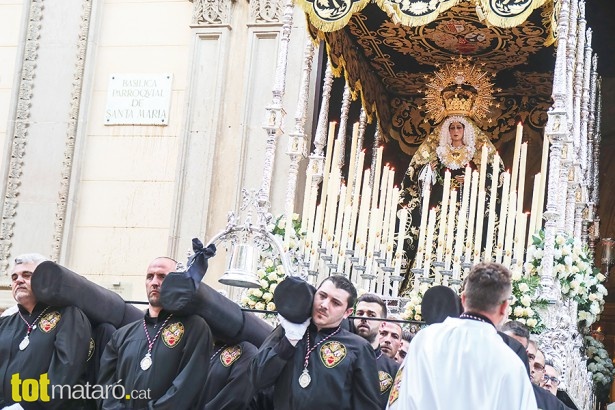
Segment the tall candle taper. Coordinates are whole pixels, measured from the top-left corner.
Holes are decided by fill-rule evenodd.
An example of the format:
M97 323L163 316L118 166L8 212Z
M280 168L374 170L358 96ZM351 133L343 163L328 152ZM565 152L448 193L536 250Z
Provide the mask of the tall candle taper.
M482 242L484 220L485 220L485 209L486 194L484 189L481 189L478 195L476 217L476 224L474 236L474 250L473 263L479 263L480 261Z
M457 196L457 190L452 190L450 193L450 199L448 215L445 252L445 270L449 270L451 267L452 256L453 250L452 248L454 235L455 217L456 206Z
M487 147L484 143L481 149L481 160L479 178L479 191L485 189L486 176L486 172L488 163L488 151Z
M510 191L516 191L519 166L520 151L521 147L521 143L523 132L523 125L521 121L517 125L513 159L511 179L510 182Z
M347 185L347 193L346 202L344 206L351 204L352 199L353 189L359 189L359 186L354 187L357 162L358 137L359 127L358 122L353 125L351 148L349 162L348 174ZM362 169L358 171L362 173Z
M488 219L486 241L484 260L487 261L491 261L493 256L492 252L495 230L495 220L497 197L497 190L499 174L500 158L497 152L494 155L493 164L492 181L491 179L490 195Z
M425 250L425 239L427 227L427 221L429 210L429 201L431 189L431 183L426 182L424 186L423 192L423 196L421 212L421 217L419 233L417 250L417 254L415 260L415 266L417 269L422 267L424 248Z
M395 187L393 189L392 200L391 202L393 205L389 214L389 218L388 222L384 221L389 225L388 232L389 232L387 240L387 259L386 266L391 266L392 264L393 249L395 236L395 227L397 219L397 204L399 197L399 188Z
M448 203L450 192L451 172L447 169L445 172L443 189L441 205L440 210L440 222L438 230L438 234L436 256L436 260L442 262L442 254L443 250L446 231L446 224L448 208Z
M376 161L374 170L374 174L372 192L372 197L371 208L375 208L379 205L377 205L380 182L381 169L383 150L382 146L377 149L376 157Z
M524 199L525 179L526 173L527 151L527 143L523 143L521 147L520 159L519 174L517 194L517 208L518 212L523 212Z
M503 263L506 267L510 267L510 262L511 262L514 239L514 234L516 219L517 212L516 205L516 192L511 190L509 197L509 206L507 218L505 239L504 244L504 252Z
M465 230L471 185L471 173L472 171L470 166L466 166L464 177L462 198L460 211L459 214L457 230L455 242L454 261L457 265L461 263L461 258L464 242L465 234Z
M399 212L400 217L399 218L400 222L399 224L398 237L395 255L395 275L400 277L401 271L402 256L404 251L404 243L406 231L405 227L407 222L408 214L407 208L402 208Z
M423 265L423 277L428 278L431 265L431 258L433 247L434 247L433 240L436 218L436 213L434 208L429 210L427 233L425 244L425 257Z
M474 225L476 214L476 203L478 192L478 178L479 176L477 171L472 171L472 179L470 196L469 211L469 215L467 224L466 249L465 258L465 262L469 263L470 261L474 236Z
M505 237L507 217L507 213L509 200L510 173L507 171L503 173L502 193L500 205L500 209L498 231L497 239L496 244L496 251L495 262L501 263Z

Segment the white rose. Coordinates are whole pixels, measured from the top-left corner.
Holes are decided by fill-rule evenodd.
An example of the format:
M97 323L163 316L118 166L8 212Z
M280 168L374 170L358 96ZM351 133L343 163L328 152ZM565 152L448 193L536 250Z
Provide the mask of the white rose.
M269 282L265 279L261 279L259 282L261 288L267 290L269 286Z
M273 260L269 258L266 258L264 262L264 267L266 268L270 268L274 266Z
M248 302L248 304L250 307L254 307L256 303L254 300L250 299Z
M270 281L276 281L278 277L278 275L276 271L275 270L271 272L268 275L267 279Z
M274 284L271 284L269 288L269 292L274 293L277 286L277 283L272 283Z
M595 315L599 314L600 312L600 308L598 304L592 303L590 308L590 312Z
M421 307L421 305L419 305L415 307L415 312L418 314L422 314Z
M265 310L266 304L262 302L259 302L255 304L254 308L257 310Z
M266 310L270 311L274 311L276 310L276 306L274 302L269 302L266 307Z
M521 306L516 306L513 312L515 317L519 317L523 316L524 310Z
M276 266L276 270L278 273L279 274L284 275L285 271L284 273L284 266L282 264L278 264L280 265Z
M543 250L541 249L537 249L535 253L534 258L539 260L543 258L544 254Z
M527 317L531 317L534 316L534 311L530 308L532 307L527 307L525 310L525 314Z
M249 299L250 301L249 297L245 296L241 298L241 304L245 306L248 305Z
M259 289L254 289L253 293L253 297L254 296L258 298L261 298L263 294L263 292Z
M516 270L512 272L512 281L519 281L522 277L522 273L517 270Z
M262 279L266 277L267 273L264 269L263 270L262 268L257 270L257 276Z
M515 320L517 320L517 321L523 324L526 324L526 319L522 318L519 318Z
M530 262L526 262L524 265L524 271L531 274L535 270L534 265Z
M299 220L299 216L301 216L297 213L293 213L292 215L292 219L293 221L297 221Z
M279 229L285 229L286 224L286 220L284 219L280 219L280 220L277 225Z
M595 301L597 298L596 294L591 293L588 297L590 301Z
M271 301L273 297L273 294L269 292L267 292L263 294L263 300L265 300L267 302Z
M599 282L603 282L606 278L602 273L598 273L596 277L596 278Z
M537 320L538 319L531 318L527 319L526 324L526 325L531 328L537 327L536 326L538 322L537 321Z
M569 246L564 246L561 252L562 255L564 256L569 255L571 254L571 250Z
M414 320L419 321L423 320L422 319L421 315L419 314L415 314L414 316Z
M556 244L561 246L562 245L565 243L566 239L561 235L557 235L555 240Z
M531 298L529 296L525 295L520 298L521 304L527 307L531 305Z
M553 254L554 260L557 260L561 258L562 256L562 250L558 249L554 249L554 253Z
M525 283L520 283L519 286L519 290L524 293L528 292L530 290L529 286Z

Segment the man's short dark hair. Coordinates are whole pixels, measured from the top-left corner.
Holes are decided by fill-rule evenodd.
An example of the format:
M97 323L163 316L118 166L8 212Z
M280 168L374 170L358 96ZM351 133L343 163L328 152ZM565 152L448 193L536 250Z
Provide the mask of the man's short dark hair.
M502 325L501 330L503 332L509 332L516 336L528 339L529 341L530 335L529 329L525 325L518 321L514 320L506 322Z
M322 284L327 281L331 281L337 289L341 289L349 293L348 302L347 308L354 308L357 297L357 292L355 287L349 279L342 275L332 275L322 281L318 288L322 287Z
M466 310L478 312L492 312L509 297L512 289L511 278L511 273L507 268L500 264L494 263L479 263L473 267L465 281L464 289Z
M382 313L381 317L383 318L387 318L387 308L386 304L382 299L382 298L375 294L367 293L365 293L358 298L356 302L357 304L361 302L371 303L375 303L381 306Z
M402 340L404 340L407 342L411 342L412 338L413 338L413 334L407 330L403 330L402 333L401 338L402 336Z

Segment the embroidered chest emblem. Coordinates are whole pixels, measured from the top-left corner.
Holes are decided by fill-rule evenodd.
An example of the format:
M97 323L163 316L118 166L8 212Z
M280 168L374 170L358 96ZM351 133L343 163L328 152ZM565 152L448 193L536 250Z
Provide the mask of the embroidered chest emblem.
M388 405L391 406L399 397L399 393L402 377L403 370L404 366L402 365L399 369L393 382L393 385L390 392L388 401Z
M384 371L379 371L378 374L379 374L380 390L381 394L384 393L389 390L389 389L393 383L393 380L390 374Z
M43 332L47 333L55 328L59 322L61 318L61 314L56 311L45 314L40 320L38 325Z
M93 338L90 338L89 345L87 360L85 361L89 361L92 357L95 350L95 342Z
M181 322L178 322L167 325L163 330L162 333L162 338L165 345L170 348L174 348L179 343L182 338L184 334L184 327Z
M347 353L347 349L345 345L337 341L330 341L322 345L320 349L320 357L324 365L328 368L332 368L336 366L346 357Z
M230 366L238 359L239 359L242 353L242 350L240 346L233 346L225 349L221 352L220 357L221 363L226 367Z

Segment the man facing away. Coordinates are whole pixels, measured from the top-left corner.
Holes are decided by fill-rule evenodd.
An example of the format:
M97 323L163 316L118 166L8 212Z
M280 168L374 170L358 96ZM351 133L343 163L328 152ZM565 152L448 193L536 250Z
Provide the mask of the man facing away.
M341 326L343 320L352 313L357 294L353 284L346 278L340 275L333 275L323 281L313 297L311 317L301 324L294 324L278 314L281 325L275 329L265 341L251 364L252 381L257 389L274 386L274 408L287 410L318 409L361 410L374 410L379 408L379 387L374 349L366 340L348 331Z
M380 297L374 294L365 293L358 299L355 310L355 316L354 323L355 333L367 340L375 351L377 363L378 375L380 383L380 398L381 408L385 410L393 380L400 365L382 351L379 340L381 321L373 320L368 319L375 318L386 319L387 315L387 310L386 305Z
M90 346L91 330L90 324L84 313L75 306L55 307L39 302L32 290L31 279L36 267L47 258L37 254L24 254L15 259L11 275L11 286L12 294L17 303L17 311L11 315L0 318L0 375L2 383L0 387L0 408L21 409L80 409L83 405L82 401L69 400L67 390L76 385L84 370ZM36 390L27 386L33 386L33 380L38 384Z
M125 326L117 330L103 352L100 365L99 384L105 386L122 385L127 394L133 391L140 392L138 397L117 397L112 394L102 400L102 409L145 409L149 408L162 409L201 409L204 398L204 388L207 377L213 341L210 330L204 319L197 315L183 316L171 314L162 309L160 301L160 287L168 273L176 269L177 263L172 258L160 257L153 260L148 267L145 284L149 304L143 319Z
M464 312L459 318L448 317L443 323L436 323L422 330L414 337L394 384L389 400L389 409L399 410L420 409L441 410L472 409L525 410L538 409L525 367L519 358L502 340L495 329L506 317L512 290L510 271L501 265L493 263L481 263L474 266L467 278L462 296Z

